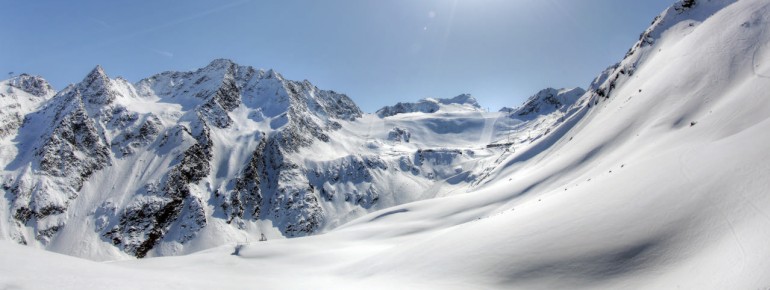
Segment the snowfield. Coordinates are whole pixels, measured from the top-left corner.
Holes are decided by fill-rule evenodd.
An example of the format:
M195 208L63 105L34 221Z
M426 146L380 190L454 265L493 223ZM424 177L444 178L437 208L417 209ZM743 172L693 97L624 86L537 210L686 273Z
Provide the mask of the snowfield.
M281 155L300 168L319 175L290 175L312 185L323 222L313 234L287 238L285 224L292 224L292 215L235 218L242 226L234 226L205 202L206 224L187 243L174 240L186 233L176 227L143 259L137 259L94 233L94 225L107 207L96 208L111 197L114 204L126 203L140 183L116 179L115 190L127 190L120 194L93 187L106 182L88 182L67 213L66 225L52 240L23 246L13 239L14 223L0 221L0 286L13 289L466 289L770 289L770 109L770 2L763 0L699 0L691 7L680 1L662 14L622 61L601 74L588 89L543 90L518 109L484 113L470 96L402 104L356 118L338 119L339 129L326 131L330 140L298 147L295 153ZM213 145L211 175L190 187L203 202L214 198L213 189L227 190L229 178L244 171L232 160L247 160L261 140L252 131L273 132L285 109L278 103L239 107L229 112L233 125L209 130ZM160 174L180 160L158 157L149 148L100 170L90 180L148 172ZM176 104L148 108L164 125L180 123ZM0 198L2 221L13 221L11 192L6 188L6 198ZM136 95L144 102L163 100L158 88L149 96ZM322 122L330 110L316 110L312 122ZM357 164L373 164L364 174L352 169ZM172 141L193 146L195 135ZM5 138L2 153L19 142ZM12 158L3 153L3 167ZM143 181L163 178L139 176ZM182 106L199 100L177 102ZM349 177L334 172L351 172Z

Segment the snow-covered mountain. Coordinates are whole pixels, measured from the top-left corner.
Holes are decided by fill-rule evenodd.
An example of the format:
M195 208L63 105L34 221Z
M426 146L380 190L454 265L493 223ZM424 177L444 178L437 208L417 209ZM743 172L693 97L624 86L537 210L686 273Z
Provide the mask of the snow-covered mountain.
M400 102L392 106L387 106L377 110L376 114L382 118L407 113L428 113L462 111L482 111L482 109L475 98L469 94L463 94L455 97L446 99L442 98L426 98L414 103L406 103Z
M261 214L275 219L283 233L289 236L309 234L319 229L321 215L317 197L307 191L309 184L295 185L278 179L294 180L298 166L284 156L316 142L329 142L329 133L340 128L338 121L349 121L361 117L361 110L345 95L318 89L308 82L291 82L272 71L260 71L224 60L218 60L195 72L166 72L132 84L122 79L112 79L98 66L79 83L66 88L51 98L47 84L19 78L4 82L11 94L17 83L30 92L26 95L12 94L7 99L27 101L11 108L20 108L12 117L34 109L35 101L50 98L39 110L29 113L12 142L19 151L15 156L6 155L3 185L8 197L9 210L7 236L21 244L36 243L58 249L61 240L80 239L89 226L91 235L136 256L143 256L162 240L184 243L190 240L205 226L212 215L244 228L243 220L257 220ZM11 122L8 131L20 127ZM265 198L261 192L269 190L271 194ZM66 249L59 249L65 253L75 254Z
M41 94L38 107L27 104L24 122L10 128L4 147L2 188L7 199L2 236L19 243L38 246L66 254L103 260L132 256L179 255L224 244L261 239L262 234L271 238L304 236L328 231L370 212L413 201L467 191L493 168L492 164L516 142L496 142L529 124L497 113L484 113L471 95L461 95L451 99L426 99L417 104L434 104L441 116L422 113L383 117L364 114L346 95L318 89L307 81L299 82L287 80L273 70L263 71L220 59L197 71L160 73L133 84L123 79L111 79L99 65L80 82L69 86L53 96ZM533 141L517 137L520 144Z
M559 89L547 88L530 97L521 107L513 108L504 107L499 111L508 113L514 118L525 120L539 116L551 114L555 111L564 111L570 108L585 92L583 88Z
M566 90L546 90L529 99L520 109L493 113L470 109L424 112L420 110L384 115L363 114L345 97L281 79L275 72L261 72L219 60L196 72L161 74L132 85L92 73L83 83L67 88L26 116L23 126L2 142L22 152L16 157L3 156L4 205L0 235L64 253L101 260L145 253L158 256L210 249L182 257L95 263L0 243L5 259L0 260L0 272L8 273L7 284L42 288L93 288L92 281L110 281L119 288L240 288L244 285L286 289L329 288L372 288L641 289L761 289L770 285L768 275L770 227L769 165L770 67L770 3L764 0L690 0L678 2L658 17L622 61L606 70L577 98ZM47 169L42 165L49 147L72 161ZM13 215L22 207L32 212L24 222ZM278 238L317 233L299 240ZM17 188L31 188L29 197ZM255 242L263 232L268 241ZM48 275L28 275L43 269Z
M36 110L39 105L54 95L55 91L47 81L41 77L23 74L16 77L0 82L0 113L0 138L4 138L12 134L20 127L23 121L23 117L30 112Z

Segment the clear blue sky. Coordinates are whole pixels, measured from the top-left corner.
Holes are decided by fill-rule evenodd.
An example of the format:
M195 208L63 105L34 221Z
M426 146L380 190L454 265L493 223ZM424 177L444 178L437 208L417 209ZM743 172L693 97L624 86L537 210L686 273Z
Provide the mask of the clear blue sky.
M323 89L331 89L348 94L367 112L400 101L411 101L426 97L450 97L463 93L472 93L486 107L496 110L503 106L517 106L528 96L545 87L585 87L602 70L620 59L657 14L672 4L673 0L310 0L128 1L124 0L38 1L0 0L2 28L0 32L0 69L9 72L37 74L46 78L58 89L82 79L95 65L101 64L110 77L121 76L133 82L166 70L187 71L202 67L215 58L229 58L243 65L275 69L289 79L307 79Z

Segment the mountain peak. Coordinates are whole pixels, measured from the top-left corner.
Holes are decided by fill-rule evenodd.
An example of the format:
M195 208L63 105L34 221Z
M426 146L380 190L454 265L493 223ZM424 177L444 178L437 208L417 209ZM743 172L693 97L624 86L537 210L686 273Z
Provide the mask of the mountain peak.
M231 60L223 58L218 58L220 59L215 59L208 64L210 65L207 65L207 68L227 68L237 64Z
M446 99L436 99L439 103L447 105L455 104L460 105L468 105L472 107L479 108L481 108L476 99L470 94L465 93L452 98Z
M54 88L43 78L39 76L34 76L24 73L12 78L7 82L11 86L38 97L43 97L47 95L51 95L55 93Z
M482 110L476 99L469 94L462 94L452 98L426 98L414 103L406 103L400 102L395 105L384 107L376 111L376 114L382 118L400 114L420 112L425 113L434 113L440 110L445 111L469 111Z
M90 103L107 104L111 102L115 99L115 94L109 90L110 84L110 79L100 65L97 65L84 79L78 86L78 88L84 96Z
M283 76L279 73L272 69L268 69L265 74L265 78L268 79L274 79L283 80Z
M100 65L96 65L88 74L86 78L97 77L104 77L106 78L107 76L102 66Z
M85 85L86 87L91 86L95 84L103 84L109 81L109 78L105 72L101 65L96 65L86 76L81 83Z
M557 110L564 110L576 102L586 91L582 88L558 89L550 88L550 87L540 91L532 96L521 106L515 109L505 108L501 109L501 111L509 113L513 118L533 118L540 115L549 114Z

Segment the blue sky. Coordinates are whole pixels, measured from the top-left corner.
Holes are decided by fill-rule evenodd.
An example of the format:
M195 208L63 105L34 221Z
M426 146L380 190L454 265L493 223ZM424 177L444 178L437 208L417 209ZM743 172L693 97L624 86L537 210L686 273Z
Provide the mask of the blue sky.
M215 58L229 58L243 65L275 69L289 79L308 79L322 89L331 89L348 94L367 112L400 101L412 101L426 97L451 97L463 93L471 93L486 107L496 110L503 106L516 106L543 87L585 87L606 67L620 60L656 15L672 4L673 0L301 0L264 1L260 0L117 1L30 1L0 0L3 13L0 35L0 69L8 72L37 74L46 78L58 89L82 79L95 65L100 64L111 77L121 76L133 82L166 70L187 71L202 67Z

